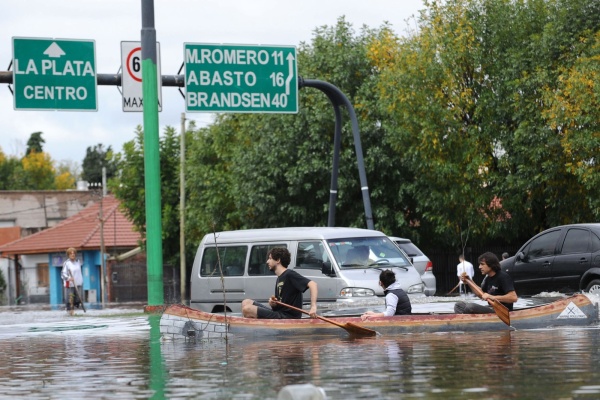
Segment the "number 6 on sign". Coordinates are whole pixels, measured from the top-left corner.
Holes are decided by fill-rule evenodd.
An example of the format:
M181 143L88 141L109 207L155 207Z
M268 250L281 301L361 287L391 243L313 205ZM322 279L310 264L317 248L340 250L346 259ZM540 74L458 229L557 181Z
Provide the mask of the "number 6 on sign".
M141 46L135 48L129 52L126 62L127 70L127 74L133 78L136 82L142 82L141 67Z
M128 112L143 112L142 74L141 67L142 63L141 56L141 43L133 41L122 41L121 46L122 70L122 101L123 111ZM160 66L160 46L157 42L157 81L158 87L158 110L162 112L162 82Z

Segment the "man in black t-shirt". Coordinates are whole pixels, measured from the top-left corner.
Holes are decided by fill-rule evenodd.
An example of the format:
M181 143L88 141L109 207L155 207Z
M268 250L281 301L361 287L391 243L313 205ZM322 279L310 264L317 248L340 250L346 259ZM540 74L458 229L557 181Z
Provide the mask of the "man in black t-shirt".
M479 269L483 275L486 275L482 283L481 288L483 292L482 300L498 300L511 311L513 310L513 305L518 299L516 292L514 288L514 283L511 277L501 269L499 261L496 255L490 252L486 252L478 258L479 265ZM455 313L466 314L494 313L492 306L484 306L479 304L460 301L455 304L454 309ZM460 281L464 281L465 277L463 276Z
M274 303L274 300L291 305L297 308L302 308L303 300L302 294L306 289L310 289L310 293L311 307L309 313L312 318L316 318L316 314L317 308L316 304L318 291L316 282L312 281L293 270L287 270L292 257L286 248L274 248L269 251L267 262L269 269L275 273L277 277L275 288L275 295L269 299L270 308L263 304L250 299L243 300L242 305L242 313L245 318L276 319L301 318L302 313Z

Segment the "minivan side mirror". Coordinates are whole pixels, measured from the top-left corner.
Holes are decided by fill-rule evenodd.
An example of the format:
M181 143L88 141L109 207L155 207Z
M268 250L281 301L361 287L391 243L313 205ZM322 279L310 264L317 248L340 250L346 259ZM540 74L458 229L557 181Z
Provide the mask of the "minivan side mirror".
M322 274L323 274L327 276L336 276L335 272L330 261L326 261L322 263L322 267L321 270Z
M516 261L522 261L526 262L527 260L527 258L523 252L518 252L515 257Z

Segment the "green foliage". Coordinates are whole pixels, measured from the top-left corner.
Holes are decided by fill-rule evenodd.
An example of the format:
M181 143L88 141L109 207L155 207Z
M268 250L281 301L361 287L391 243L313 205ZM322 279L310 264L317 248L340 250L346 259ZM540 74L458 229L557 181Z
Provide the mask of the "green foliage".
M119 172L113 179L109 180L108 185L111 191L121 202L125 213L145 239L146 233L145 228L146 222L145 193L144 156L144 134L141 126L137 126L135 134L135 139L124 144L123 152L110 155L109 162L117 167ZM179 140L173 128L167 127L159 139L161 194L163 255L166 263L174 265L178 263L179 255Z
M106 168L106 175L108 180L116 174L116 166L112 159L112 149L110 145L106 150L102 144L98 144L94 146L86 148L86 155L83 161L82 168L83 168L82 175L82 179L90 183L102 183L102 168Z
M14 156L5 156L0 148L0 190L60 190L73 189L75 185L76 173L77 175L76 167L67 163L59 163L57 168L54 167L55 163L47 153L32 151L24 157L20 159Z
M29 140L28 138L27 145L26 156L30 154L32 152L42 153L43 151L43 145L45 141L42 137L43 132L35 132L31 134Z
M296 115L222 115L210 127L196 131L191 136L187 153L186 184L189 194L186 216L190 235L196 242L204 234L215 230L288 226L326 226L333 154L334 110L328 98L321 91L307 87L300 92L300 112ZM351 103L362 102L360 119L368 178L379 184L387 185L401 176L402 169L389 149L381 147L381 126L378 113L370 111L377 100L369 86L373 84L374 68L366 56L367 45L376 32L364 29L358 36L342 17L335 27L317 28L312 45L301 44L298 54L299 74L304 77L328 82L336 86L349 97ZM336 217L336 225L365 227L364 209L357 167L353 136L348 116L342 106L344 123L342 135ZM372 198L376 200L390 200L391 204L376 215L383 221L381 226L395 227L396 206L402 211L400 191L374 190Z
M22 165L19 159L12 156L6 157L0 148L0 190L15 190L18 186L18 182L17 177L22 169Z
M317 28L312 42L299 45L298 64L301 77L333 83L349 98L357 114L376 229L423 243L458 247L465 236L473 244L504 243L523 240L552 225L598 220L600 215L598 155L600 148L600 69L600 3L587 0L431 0L416 22L419 28L406 37L397 37L387 25L357 32L342 17L335 26ZM300 92L300 112L296 115L262 114L228 114L218 116L212 126L188 131L186 138L186 229L188 244L195 247L204 234L217 230L289 226L325 226L327 218L333 152L334 114L330 100L320 91L306 86ZM357 168L353 136L347 112L344 109L335 225L365 227L364 208ZM125 145L119 189L138 226L143 229L143 159L140 139ZM163 223L176 218L175 166L161 153L163 188ZM174 137L172 147L164 141L169 153L176 153ZM164 236L175 239L175 230Z
M380 108L387 114L384 124L393 146L410 158L410 166L416 178L415 185L407 189L414 195L425 220L433 223L437 234L456 245L461 232L469 228L475 240L524 238L547 227L569 222L591 221L599 216L588 205L597 195L586 190L579 179L566 167L569 163L560 131L552 127L546 117L548 104L553 100L544 97L553 92L559 83L559 72L578 59L587 39L600 28L599 3L576 0L536 0L515 2L506 0L455 0L443 2L432 1L419 21L420 31L409 38L388 40L393 56L372 55L374 61L382 71L379 83Z
M50 190L55 188L55 169L49 154L45 153L38 153L33 151L21 159L22 170L18 170L21 174L20 184L22 190Z
M583 49L580 56L571 67L561 69L557 87L549 90L546 94L546 100L551 105L544 115L549 122L551 128L557 132L565 155L565 169L574 176L584 189L583 194L589 203L590 208L596 218L600 213L600 165L598 161L598 155L600 151L600 75L600 32L585 40L590 44Z

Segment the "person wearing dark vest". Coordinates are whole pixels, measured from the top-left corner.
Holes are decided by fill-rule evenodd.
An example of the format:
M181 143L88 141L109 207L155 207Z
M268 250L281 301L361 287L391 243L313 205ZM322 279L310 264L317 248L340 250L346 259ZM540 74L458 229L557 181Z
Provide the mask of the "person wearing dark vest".
M410 315L412 309L409 297L408 296L401 287L399 282L396 282L396 278L394 272L390 270L385 270L380 273L380 280L379 284L383 287L385 296L386 309L382 312L378 312L368 311L361 316L361 320L365 321L371 318L380 317L388 317L396 315Z

